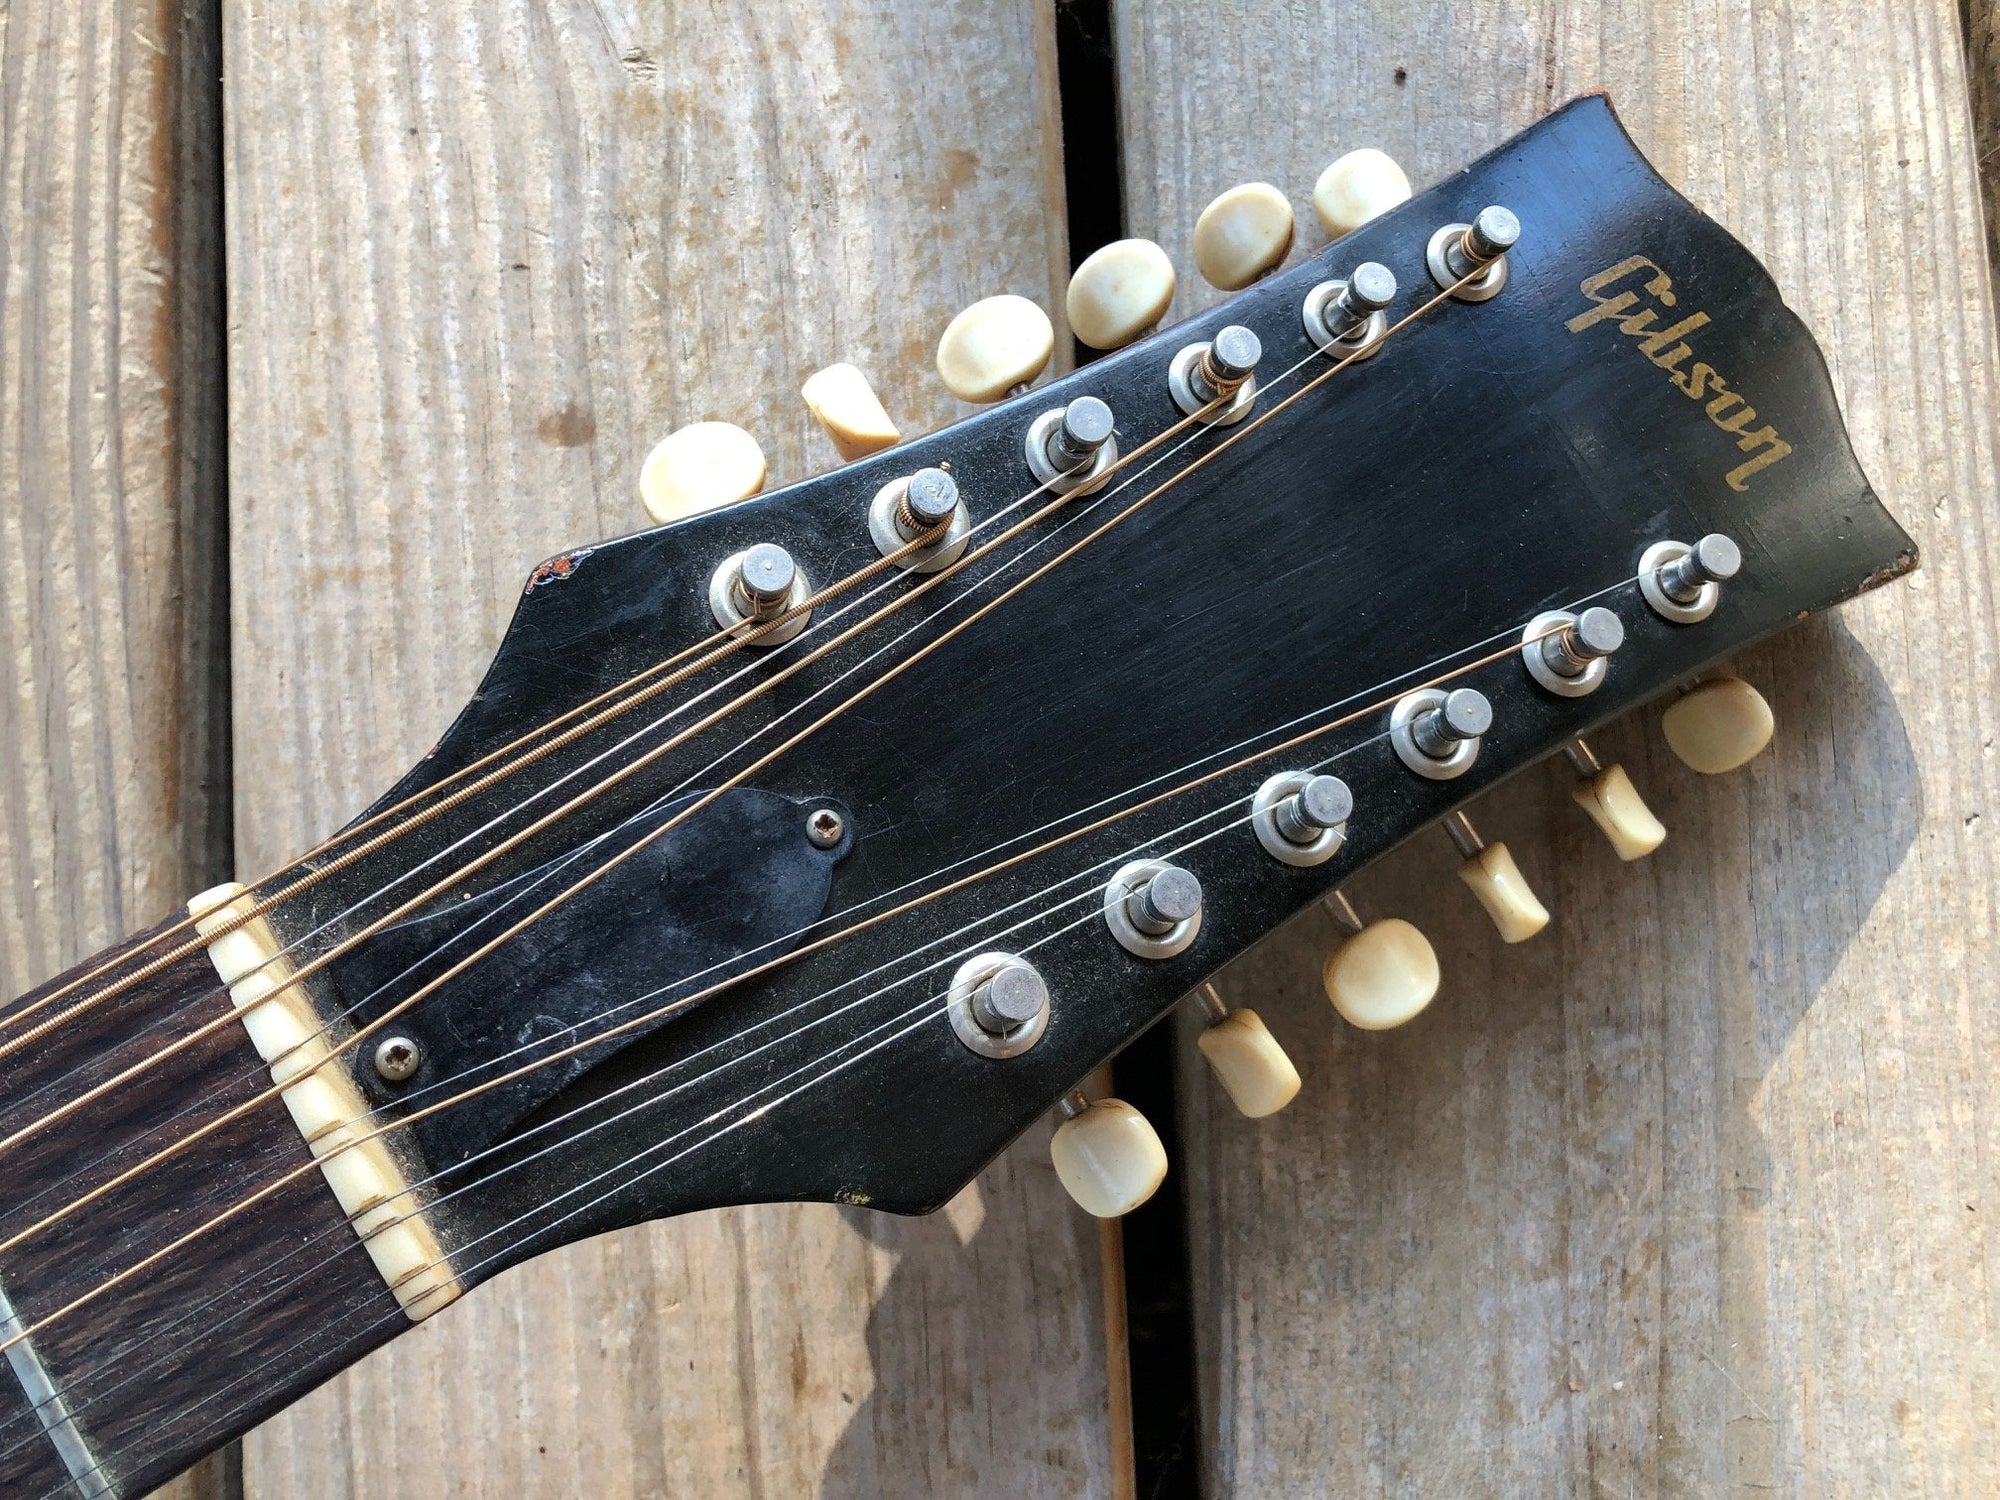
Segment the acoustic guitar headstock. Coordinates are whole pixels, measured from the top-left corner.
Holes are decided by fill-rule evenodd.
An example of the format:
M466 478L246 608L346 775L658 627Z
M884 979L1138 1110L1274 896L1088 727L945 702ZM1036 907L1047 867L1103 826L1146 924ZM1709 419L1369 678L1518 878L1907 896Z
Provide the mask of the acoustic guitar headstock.
M1481 791L1552 754L1575 762L1579 802L1626 860L1665 836L1620 768L1597 764L1584 735L1664 692L1673 748L1702 772L1740 765L1772 732L1762 698L1716 665L1774 630L1915 566L1914 550L1857 469L1818 349L1752 255L1657 178L1600 98L1585 98L1415 198L1379 152L1336 163L1314 198L1334 242L1283 270L1293 231L1283 195L1256 184L1223 196L1194 228L1196 263L1233 298L1158 332L1173 274L1158 247L1128 240L1090 257L1069 294L1069 326L1107 356L1038 388L1053 342L1048 316L1018 296L977 303L945 330L937 363L951 389L987 410L905 443L856 370L830 367L804 393L849 464L767 495L757 445L735 428L701 423L660 445L641 483L660 525L538 566L485 684L450 733L353 831L410 826L380 853L349 860L271 916L285 940L343 945L320 979L363 1035L351 1072L382 1117L403 1122L438 1180L433 1206L465 1282L580 1234L695 1207L791 1197L932 1209L1042 1113L1065 1106L1056 1164L1085 1208L1115 1214L1150 1192L1165 1164L1149 1126L1124 1106L1076 1100L1078 1081L1190 994L1211 1011L1201 1048L1245 1114L1277 1110L1301 1084L1253 1013L1223 1009L1204 980L1303 906L1324 900L1352 934L1328 959L1329 1023L1384 1028L1412 1019L1441 984L1429 944L1401 918L1355 912L1340 884L1397 843L1440 821L1462 849L1466 883L1511 943L1550 920L1501 845L1483 843L1462 810Z

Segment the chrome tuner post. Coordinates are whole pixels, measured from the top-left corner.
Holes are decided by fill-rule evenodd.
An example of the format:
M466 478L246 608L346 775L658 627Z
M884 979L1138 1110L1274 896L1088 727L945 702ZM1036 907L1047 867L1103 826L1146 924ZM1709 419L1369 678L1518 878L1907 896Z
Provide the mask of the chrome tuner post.
M1084 396L1042 414L1030 427L1025 442L1025 457L1031 472L1046 490L1058 494L1084 494L1102 484L1117 455L1113 415L1108 405L1096 397Z
M1393 273L1379 263L1366 262L1356 267L1346 280L1335 279L1319 283L1308 294L1303 307L1303 321L1307 334L1321 351L1340 359L1369 357L1379 349L1386 338L1388 326L1386 311L1399 290Z
M1199 880L1187 869L1157 860L1139 860L1121 867L1105 886L1103 909L1107 925L1120 945L1138 957L1164 960L1184 952L1194 941L1201 927L1203 894Z
M1522 231L1518 218L1507 208L1495 205L1482 209L1471 223L1449 223L1436 230L1427 245L1426 262L1434 281L1459 301L1476 303L1492 299L1505 287L1508 277L1508 253L1518 242Z
M1346 783L1336 776L1294 771L1277 773L1261 786L1252 801L1252 829L1265 852L1282 863L1301 868L1316 866L1332 858L1345 843L1354 798Z
M932 542L903 554L897 566L912 573L932 573L952 564L964 551L971 524L955 480L945 467L928 467L885 483L872 499L867 516L870 536L881 556L890 557L925 536L936 536Z
M1531 619L1523 633L1521 655L1528 672L1540 686L1561 696L1579 698L1595 691L1607 677L1608 659L1624 642L1624 625L1617 613L1600 606L1590 606L1577 615L1566 611L1547 611Z
M1018 956L1003 952L988 952L966 960L955 972L948 991L948 1015L955 1034L967 1048L988 1058L1005 1059L1020 1055L1039 1042L1047 1027L1051 1006L1046 981L1034 966Z
M1253 331L1240 325L1229 325L1219 330L1212 341L1187 345L1174 356L1169 369L1169 388L1175 402L1182 411L1210 425L1229 425L1242 419L1253 405L1257 388L1253 372L1261 357L1261 342ZM1218 409L1204 412L1216 401L1225 401Z
M1643 553L1637 575L1643 597L1656 614L1673 623L1697 623L1710 617L1719 602L1721 585L1738 575L1742 561L1740 550L1728 536L1713 533L1703 536L1693 546L1675 541L1656 542Z
M1491 703L1479 691L1465 687L1447 692L1433 688L1414 691L1397 702L1391 716L1391 741L1397 755L1409 769L1429 779L1449 780L1464 774L1475 762L1483 737L1493 724Z
M775 544L759 543L726 559L711 577L708 594L711 611L721 629L742 636L796 608L812 595L811 585L788 551ZM745 643L760 648L774 647L796 638L808 625L811 611L798 614Z

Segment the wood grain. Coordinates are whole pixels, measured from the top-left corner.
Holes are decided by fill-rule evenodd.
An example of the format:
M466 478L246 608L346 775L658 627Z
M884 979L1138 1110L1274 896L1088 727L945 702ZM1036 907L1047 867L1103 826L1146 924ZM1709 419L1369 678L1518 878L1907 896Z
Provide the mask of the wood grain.
M39 1041L0 1060L0 1135L10 1143L0 1219L7 1296L96 1460L123 1495L170 1477L409 1325L326 1186L288 1113L268 1097L270 1076L238 1024L206 952L198 949L78 1012ZM128 974L175 946L179 921L172 916L114 947ZM0 1454L38 1454L49 1445L26 1417L0 1428ZM116 961L100 953L8 1011L25 1014L46 990L88 995L69 984ZM51 1121L48 1112L144 1064L146 1068L84 1111ZM34 1498L53 1493L46 1482L5 1492ZM179 1036L189 1044L162 1061L163 1041Z
M531 563L555 550L638 526L637 467L654 440L684 421L726 417L759 434L778 483L834 461L795 394L805 374L844 357L868 370L906 433L955 415L930 369L937 332L963 302L1010 290L1052 305L1064 257L1050 19L1039 5L645 6L431 1L351 10L240 6L228 15L228 171L236 690L241 866L264 869L347 818L425 748L472 689ZM465 1300L249 1440L249 1495L1115 1493L1097 1229L1067 1208L1037 1137L1006 1156L946 1215L913 1224L815 1206L727 1212L624 1234L525 1267Z
M2000 277L2000 0L1961 0L1968 88L1973 119L1973 143L1981 182L1984 189L1989 263L1996 275Z
M218 36L207 12L157 0L19 0L0 9L0 971L0 994L11 996L167 909L209 876L228 827L215 816L227 721L213 689L226 665L214 630L223 581L217 566L220 408L214 325L220 281L207 155L218 143L212 84ZM208 1475L174 1494L211 1493L220 1476Z
M1379 144L1427 183L1581 89L1606 87L1658 167L1762 256L1824 342L1865 470L1926 551L1924 571L1739 663L1770 694L1780 727L1775 750L1731 779L1697 779L1660 748L1652 712L1604 737L1652 798L1672 837L1648 864L1622 868L1570 805L1561 766L1529 772L1475 813L1489 837L1505 837L1558 916L1551 933L1505 951L1452 877L1445 839L1422 839L1353 883L1361 906L1425 922L1448 974L1439 1002L1407 1030L1376 1038L1339 1027L1317 990L1331 923L1311 913L1221 977L1226 996L1258 1005L1308 1080L1289 1113L1257 1126L1238 1119L1182 1049L1208 1491L1215 1494L1987 1494L2000 1484L1991 1217L1995 1209L1994 832L2000 660L1993 634L1994 333L1956 11L1942 0L1851 0L1809 7L1461 0L1293 7L1281 18L1235 3L1122 5L1118 11L1131 231L1158 232L1185 265L1186 231L1205 199L1234 180L1263 176L1289 190L1317 249L1308 196L1319 167L1341 150Z

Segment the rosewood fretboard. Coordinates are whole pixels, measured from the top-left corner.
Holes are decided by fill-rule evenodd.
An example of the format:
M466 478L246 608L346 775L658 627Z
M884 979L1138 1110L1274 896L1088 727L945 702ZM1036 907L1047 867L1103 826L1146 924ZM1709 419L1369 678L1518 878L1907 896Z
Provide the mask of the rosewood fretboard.
M409 1326L315 1170L9 1351L11 1371L0 1370L0 1494L23 1497L144 1493ZM274 1100L0 1254L0 1282L20 1327L31 1326L309 1159L283 1107ZM138 1162L269 1087L269 1074L233 1023L70 1116L0 1151L0 1242L6 1242ZM207 957L198 951L0 1061L0 1140L230 1008ZM161 951L161 925L88 962L84 972L114 955ZM8 1006L17 1016L68 975ZM56 1396L34 1409L24 1391L37 1385ZM49 1014L100 987L88 982Z

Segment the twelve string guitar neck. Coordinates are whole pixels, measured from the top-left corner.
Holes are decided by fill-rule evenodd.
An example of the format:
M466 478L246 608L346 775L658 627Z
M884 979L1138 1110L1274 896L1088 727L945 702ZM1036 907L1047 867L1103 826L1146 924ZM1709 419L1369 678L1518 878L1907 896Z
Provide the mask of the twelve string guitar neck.
M755 442L724 423L686 427L659 445L641 478L657 526L537 566L485 681L438 746L358 821L254 885L229 884L0 1011L0 1492L21 1497L139 1495L508 1266L582 1236L703 1207L797 1198L929 1212L1052 1107L1056 1172L1085 1211L1116 1216L1147 1198L1168 1164L1144 1117L1078 1083L1186 996L1206 1013L1201 1052L1245 1116L1280 1110L1301 1080L1255 1012L1227 1007L1207 977L1305 904L1324 901L1349 934L1324 969L1340 1023L1380 1030L1417 1017L1441 985L1436 955L1411 923L1355 911L1340 882L1433 822L1460 846L1464 881L1510 943L1550 920L1503 845L1481 841L1461 804L1550 754L1575 763L1577 801L1629 861L1666 837L1622 769L1598 762L1582 735L1659 695L1669 744L1698 772L1740 766L1772 733L1763 698L1716 664L1767 634L1915 567L1915 552L1856 466L1819 351L1751 254L1658 179L1600 97L1586 97L1417 197L1380 152L1342 157L1314 193L1332 243L1286 269L1292 211L1262 183L1225 193L1195 226L1195 262L1231 299L1160 331L1173 273L1157 245L1129 239L1091 256L1070 288L1070 325L1107 357L1045 386L1050 320L1019 296L977 302L944 331L938 370L981 413L905 443L852 366L821 371L804 392L848 464L767 496Z

